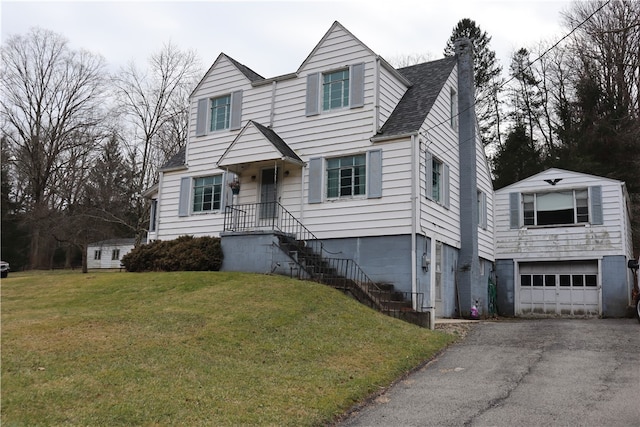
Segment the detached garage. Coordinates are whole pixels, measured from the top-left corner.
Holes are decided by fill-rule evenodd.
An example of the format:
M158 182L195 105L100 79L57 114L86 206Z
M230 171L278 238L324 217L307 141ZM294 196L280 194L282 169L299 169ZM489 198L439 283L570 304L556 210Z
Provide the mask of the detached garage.
M498 309L503 315L596 316L623 317L631 303L632 277L627 267L627 259L633 259L628 198L624 182L558 169L550 169L495 192L496 213L496 269L498 292Z

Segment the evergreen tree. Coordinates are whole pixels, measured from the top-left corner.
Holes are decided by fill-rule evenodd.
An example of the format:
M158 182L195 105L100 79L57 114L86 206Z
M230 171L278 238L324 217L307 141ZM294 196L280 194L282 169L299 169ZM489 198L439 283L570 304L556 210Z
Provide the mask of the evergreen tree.
M447 42L444 52L445 56L453 56L455 52L455 41L460 38L467 38L471 41L474 52L474 70L476 113L481 136L484 146L494 143L500 146L500 91L503 81L501 77L502 68L497 61L495 51L491 50L489 46L491 38L486 32L482 31L475 21L465 18L458 22L454 28L451 36Z
M533 175L544 170L540 149L536 146L535 142L527 133L526 126L519 122L510 132L507 136L503 145L499 147L495 155L492 160L492 168L494 172L494 176L493 185L496 190Z

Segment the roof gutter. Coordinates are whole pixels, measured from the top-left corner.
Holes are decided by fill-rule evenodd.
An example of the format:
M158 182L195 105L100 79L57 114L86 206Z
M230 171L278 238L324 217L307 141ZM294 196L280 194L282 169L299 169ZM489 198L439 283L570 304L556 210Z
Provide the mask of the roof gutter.
M370 141L373 143L381 142L385 142L398 139L415 137L419 135L419 131L414 131L406 133L391 135L377 135L370 138Z

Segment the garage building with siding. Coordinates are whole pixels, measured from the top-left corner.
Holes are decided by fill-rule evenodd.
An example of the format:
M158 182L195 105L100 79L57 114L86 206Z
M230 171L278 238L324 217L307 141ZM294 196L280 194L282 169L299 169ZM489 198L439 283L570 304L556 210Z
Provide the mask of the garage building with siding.
M496 270L498 289L498 307L501 314L521 316L534 315L591 316L623 317L631 301L632 280L626 261L633 258L628 194L624 183L620 181L556 168L552 168L501 189L495 192L495 226Z

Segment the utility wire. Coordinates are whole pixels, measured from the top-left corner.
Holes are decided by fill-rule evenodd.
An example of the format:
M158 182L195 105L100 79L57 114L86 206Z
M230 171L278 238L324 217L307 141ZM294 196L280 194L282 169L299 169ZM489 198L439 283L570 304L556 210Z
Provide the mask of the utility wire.
M607 0L591 14L555 43L527 65L523 71L531 67L535 63L541 60L542 58L559 45L587 22L597 13L609 4L612 0ZM454 115L450 116L435 124L427 128L426 133L450 122L453 118L457 118L462 113L470 109L475 107L479 100L475 100L471 105ZM510 82L516 78L512 76L497 87L499 91ZM445 150L441 153L446 153L452 150L452 148L456 148L464 143L468 142L470 139L459 142L456 146Z

